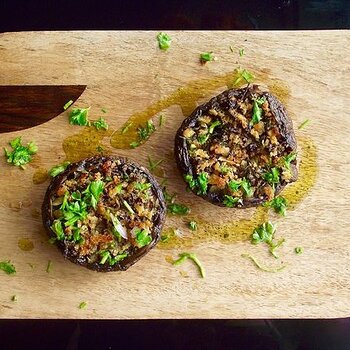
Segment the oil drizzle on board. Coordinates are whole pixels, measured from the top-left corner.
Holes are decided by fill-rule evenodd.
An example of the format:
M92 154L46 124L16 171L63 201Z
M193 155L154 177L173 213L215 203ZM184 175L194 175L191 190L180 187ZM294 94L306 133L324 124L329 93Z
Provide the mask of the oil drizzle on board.
M185 248L191 247L197 243L213 240L219 241L223 243L230 243L248 240L254 228L269 220L269 209L261 206L255 209L255 211L250 218L230 221L224 224L210 222L193 217L183 219L179 218L179 227L186 233L180 236L174 228L165 228L162 233L163 239L157 246L162 249ZM288 186L282 191L281 196L285 197L289 204L288 210L293 210L298 202L303 200L315 183L317 176L317 152L316 147L311 138L301 137L298 140L301 155L299 165L299 173L298 180L294 183ZM185 228L187 223L192 220L196 221L198 225L198 229L194 232ZM239 209L231 209L234 211Z
M39 168L34 172L32 180L34 184L39 184L43 183L49 178L48 171L44 168Z
M179 105L184 116L189 115L196 107L196 103L199 99L210 96L210 94L221 87L238 87L243 84L233 84L241 75L237 69L224 75L208 79L196 80L178 89L170 95L152 104L143 111L133 114L120 129L113 132L112 130L104 131L93 128L85 128L77 134L67 137L63 143L63 149L66 155L66 160L73 162L99 153L97 149L105 137L110 137L111 146L118 149L130 149L130 143L137 140L137 130L139 126L144 124L158 113L173 105ZM249 217L224 223L208 222L204 219L192 217L198 224L198 229L195 233L188 230L187 225L190 217L179 218L177 221L181 230L187 234L183 235L173 228L167 227L163 230L162 235L166 240L158 244L158 248L169 249L176 247L191 247L196 243L211 240L218 240L225 243L229 243L246 240L249 238L254 228L269 219L269 209L262 207L257 207ZM299 167L299 180L286 188L281 194L290 202L290 211L305 197L316 181L317 166L316 161L316 148L312 139L303 137L298 141L301 152ZM270 77L266 71L254 72L258 83L262 82L262 89L266 87L286 105L290 99L290 89L285 83L277 78ZM127 131L124 126L128 126Z
M21 250L26 251L32 251L34 249L34 245L32 241L31 240L26 238L21 238L23 239L19 239L18 244L18 246Z

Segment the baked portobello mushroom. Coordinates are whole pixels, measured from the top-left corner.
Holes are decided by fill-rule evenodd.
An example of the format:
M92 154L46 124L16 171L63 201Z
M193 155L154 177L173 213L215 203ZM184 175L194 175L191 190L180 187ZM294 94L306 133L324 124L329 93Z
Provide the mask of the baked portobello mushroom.
M42 213L43 223L48 234L66 258L75 263L93 270L105 272L110 271L125 270L136 262L158 243L165 216L166 208L162 190L152 175L145 168L122 157L110 156L103 157L97 156L69 165L64 172L53 179L47 190L42 207Z
M292 124L281 102L274 96L267 92L259 91L258 86L254 85L245 88L227 90L195 109L191 115L184 120L176 135L175 142L175 155L178 166L189 188L196 194L216 205L230 207L245 208L259 205L266 201L273 199L289 183L296 181L297 177L296 156L297 146Z

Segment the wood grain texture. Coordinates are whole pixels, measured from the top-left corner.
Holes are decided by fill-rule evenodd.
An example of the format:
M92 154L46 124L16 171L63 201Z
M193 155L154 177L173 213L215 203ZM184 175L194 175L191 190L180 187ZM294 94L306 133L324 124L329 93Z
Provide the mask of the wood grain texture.
M68 124L66 112L44 124L24 131L0 135L0 145L4 146L16 136L22 135L24 141L36 140L40 150L32 164L24 171L8 165L2 156L0 160L0 260L11 259L17 268L17 274L11 277L0 272L0 318L321 318L350 317L350 280L349 261L350 231L349 227L350 119L349 111L350 65L350 33L346 31L270 32L168 32L174 40L168 53L158 50L155 32L74 32L6 33L0 35L0 85L24 84L39 85L48 84L87 85L87 89L75 105L91 107L91 115L98 117L102 107L107 109L106 119L113 129L121 126L132 114L173 93L176 89L196 80L209 79L226 74L236 68L239 48L245 47L245 56L239 59L240 65L256 73L259 83L268 88L282 82L288 91L283 101L295 126L310 118L309 126L297 132L297 140L307 136L316 144L318 173L315 185L304 199L282 219L271 215L271 219L278 224L278 236L287 239L280 253L287 266L281 273L265 273L255 268L249 260L241 258L241 253L251 253L266 264L274 264L264 246L252 246L247 240L226 244L214 239L209 243L204 241L186 249L196 253L206 268L207 277L201 280L196 269L190 262L175 268L166 261L167 256L174 257L185 248L168 250L155 249L125 273L98 274L64 261L57 249L48 243L38 214L47 184L34 185L31 178L38 168L49 168L66 158L62 144L65 138L78 134L82 141L88 132ZM187 192L172 160L167 156L173 145L174 134L184 116L179 105L172 105L162 112L166 115L166 126L154 134L146 144L135 150L115 150L108 145L106 137L102 142L110 153L124 155L147 165L148 153L157 158L167 157L165 167L171 190L178 192L184 202L191 206L193 214L219 225L234 218L249 219L256 209L240 211L214 207ZM202 67L198 62L199 52L212 50L219 59ZM17 245L20 238L30 238L34 243L34 250L27 252L20 250ZM203 102L226 88L224 84L215 91L194 101L194 105ZM305 252L297 257L293 249L301 245ZM88 303L87 309L79 310L78 306L82 300ZM52 261L51 273L45 272L48 259ZM18 295L18 303L10 301L13 294ZM174 219L169 218L167 226L174 225ZM189 276L184 278L180 271L185 271ZM236 52L230 52L231 44Z
M69 100L75 101L82 93L87 86L81 85L62 86L52 85L36 85L38 86L25 85L19 86L10 85L6 86L0 86L0 133L23 130L31 127L45 123L58 115L64 111L63 107Z

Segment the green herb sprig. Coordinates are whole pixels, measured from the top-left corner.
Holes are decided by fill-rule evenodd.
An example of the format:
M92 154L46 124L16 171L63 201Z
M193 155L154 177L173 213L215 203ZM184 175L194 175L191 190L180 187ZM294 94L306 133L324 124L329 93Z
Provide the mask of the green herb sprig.
M63 163L53 167L50 169L49 174L52 177L54 177L60 174L65 171L68 166L71 163L68 161L63 162Z
M263 206L266 207L273 208L276 213L282 215L280 216L285 216L286 214L286 210L288 207L288 202L284 197L280 196L278 197L276 197L272 200L264 203Z
M8 143L11 145L12 151L8 151L5 147L4 149L4 153L6 158L7 158L7 162L15 166L17 166L23 169L25 169L25 164L29 163L32 159L32 155L33 155L38 152L38 148L34 142L29 142L26 147L22 145L21 137L18 137Z
M16 272L15 266L9 261L1 261L0 264L0 270L4 271L4 272L9 275L17 273Z
M157 36L158 44L160 49L165 51L169 49L172 41L171 37L167 34L163 32L160 32Z
M199 270L200 274L202 278L205 278L205 270L203 266L197 257L196 254L192 253L188 253L184 252L184 253L179 254L179 258L172 263L175 266L182 264L185 260L189 259L193 261L195 263Z

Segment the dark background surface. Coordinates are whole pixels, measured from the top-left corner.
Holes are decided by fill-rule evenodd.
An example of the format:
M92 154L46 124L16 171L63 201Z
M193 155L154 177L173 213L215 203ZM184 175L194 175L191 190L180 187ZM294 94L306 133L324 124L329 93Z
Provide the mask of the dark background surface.
M303 350L309 349L326 350L350 350L350 318L336 320L193 320L105 321L5 320L0 320L0 349L136 349L154 348L175 349L196 349ZM68 0L34 1L0 0L0 32L29 30L138 29L232 29L259 30L316 29L350 29L350 0L296 0L194 1L178 2L164 1L160 2L142 1L76 1Z

